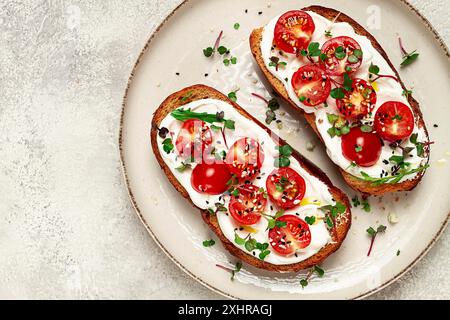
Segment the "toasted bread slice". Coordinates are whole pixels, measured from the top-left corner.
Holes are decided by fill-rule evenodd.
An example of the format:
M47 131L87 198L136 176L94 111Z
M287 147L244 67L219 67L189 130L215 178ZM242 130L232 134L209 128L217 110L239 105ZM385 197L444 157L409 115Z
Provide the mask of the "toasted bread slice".
M283 83L275 77L272 74L267 68L263 60L260 43L262 42L263 28L259 28L254 30L250 36L250 43L251 51L257 63L263 72L268 81L276 92L288 103L288 105L298 112L302 113L307 121L322 141L323 141L316 126L315 115L306 113L301 109L290 99L287 91ZM348 185L357 191L371 195L381 195L387 193L399 191L409 191L416 187L424 175L425 171L418 173L414 179L408 180L395 184L385 184L377 186L352 175L339 168L344 179ZM406 90L404 83L402 82L396 69L381 46L373 36L354 20L341 12L337 11L333 9L320 6L309 6L301 10L314 12L330 20L334 20L338 16L336 22L345 22L351 25L357 34L367 37L371 42L373 46L384 58L395 73L403 89ZM418 102L409 94L408 100L412 108L415 118L419 120L419 128L423 128L429 141L428 134Z
M332 240L317 253L303 261L294 264L280 265L276 265L260 260L238 248L226 238L221 229L218 222L217 216L195 206L191 200L187 191L176 178L164 161L158 147L158 129L163 119L173 111L190 102L202 99L215 99L224 101L233 106L242 116L251 120L258 126L262 128L272 136L275 142L284 145L284 141L279 139L267 128L238 105L216 90L204 85L195 85L184 89L169 96L160 106L155 112L152 120L151 135L151 142L153 151L160 166L175 189L195 207L201 211L203 219L219 238L227 250L233 255L242 261L258 268L279 272L294 272L320 264L325 259L339 248L344 240L351 225L351 217L350 204L346 195L340 190L332 185L328 177L318 168L294 150L293 156L307 172L316 177L328 186L330 192L335 200L342 203L347 207L347 211L338 217L335 222L335 226L330 231L330 235Z

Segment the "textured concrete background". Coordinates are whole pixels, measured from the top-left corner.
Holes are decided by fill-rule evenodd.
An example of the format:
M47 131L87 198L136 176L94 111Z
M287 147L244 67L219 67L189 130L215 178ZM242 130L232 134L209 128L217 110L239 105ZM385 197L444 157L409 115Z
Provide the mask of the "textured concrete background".
M22 1L1 0L0 5L0 263L0 298L70 298L81 299L104 298L181 298L208 299L220 297L189 278L168 259L150 238L131 207L121 173L117 144L121 101L131 68L151 32L180 1L120 0L97 1L34 0ZM379 299L406 298L428 299L450 298L449 276L450 234L448 229L435 247L414 269L399 281L372 297ZM413 0L413 4L430 20L448 44L450 26L448 0Z

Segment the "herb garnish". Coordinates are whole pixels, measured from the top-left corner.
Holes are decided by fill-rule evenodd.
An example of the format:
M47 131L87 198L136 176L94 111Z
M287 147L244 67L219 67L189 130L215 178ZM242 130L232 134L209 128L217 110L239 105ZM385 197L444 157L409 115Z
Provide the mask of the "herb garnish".
M234 102L238 101L237 100L237 92L240 90L238 89L236 90L229 93L228 92L228 96L227 94L228 98Z
M413 91L410 89L411 90L406 89L408 90L403 90L402 95L406 97L410 97L408 96L412 95Z
M398 38L400 49L402 54L403 60L401 64L401 67L404 67L409 65L416 61L419 56L419 53L415 50L411 52L408 53L405 49L402 42L402 40L400 37Z
M327 57L326 54L322 54L320 47L320 44L317 42L311 42L308 47L307 50L304 49L300 51L300 55L301 55L305 57L312 62L315 63L315 61L311 58L316 57L321 57L319 58L323 61L325 61Z
M362 200L362 207L363 205L362 209L366 212L370 212L371 211L371 207L369 202L368 199L363 197Z
M379 225L375 231L375 229L371 227L366 230L366 231L371 238L371 241L369 249L367 256L370 256L373 246L376 236L380 233L384 233L387 228L387 227L383 225Z
M357 208L361 203L359 200L358 196L356 194L354 198L352 198L352 203L354 208Z
M260 243L251 237L251 234L249 233L246 238L241 238L236 232L235 234L235 243L242 246L243 245L248 252L251 252L256 250L260 251L259 257L262 261L263 260L270 254L270 250L268 250L269 244L267 243Z
M207 240L203 241L203 246L206 247L210 247L215 245L215 241L211 239L212 240Z
M425 149L424 151L424 148L425 144L417 141L418 135L418 133L415 133L410 136L410 142L414 144L416 146L417 154L419 157L423 157Z
M334 219L338 217L341 214L345 213L347 209L347 208L344 204L340 202L336 202L336 204L334 205L328 205L318 208L321 210L326 213L326 217L325 221L328 228L330 229L334 227Z
M284 214L284 211L282 210L279 211L278 210L274 216L263 214L263 217L268 221L268 225L267 230L273 229L273 228L277 227L282 228L286 226L288 224L285 222L276 220L279 218Z
M232 186L238 184L239 182L239 180L236 174L233 174L229 181L228 181L226 185L228 186Z
M288 64L286 62L280 61L280 58L278 57L273 56L269 58L271 59L270 60L269 65L271 67L275 67L276 71L278 71L280 66L283 67L284 67Z
M280 104L276 98L272 98L271 100L268 100L262 96L256 93L252 93L252 97L253 96L263 101L267 104L268 109L266 112L266 121L265 119L266 124L270 125L275 119L276 121L276 116L275 111L279 109L280 108Z
M174 146L171 138L167 138L162 142L163 148L164 151L168 154L169 154L174 150Z
M411 165L410 164L410 163L404 161L404 156L403 156L394 155L389 158L389 161L395 163L399 168L404 169Z
M380 70L380 68L372 63L371 64L369 68L369 82L371 82L372 83L381 78L390 78L398 82L399 82L398 78L395 77L395 76L379 74ZM374 78L372 77L377 76Z
M242 264L241 262L237 262L235 265L235 269L232 271L232 275L231 280L234 280L235 274L239 272L240 272L241 268L242 268Z
M235 30L238 30L240 28L240 24L239 23L235 23L233 27L234 27Z
M232 57L224 59L223 62L225 66L229 66L230 64L234 65L237 64L237 58L232 56Z
M337 59L341 60L345 58L346 56L346 52L343 46L338 46L337 48L336 46L335 52L334 54Z
M219 202L218 202L216 203L215 204L215 208L209 208L207 209L208 211L211 215L215 215L219 212L227 212L227 209L223 203Z
M223 55L229 53L229 50L224 46L219 46L217 50L220 55Z
M346 91L347 92L351 92L352 88L353 81L347 73L346 74L345 72L343 77L344 81L341 88L341 84L333 80L333 83L340 86L331 90L330 94L332 98L337 99L341 99L345 98Z
M306 277L306 278L300 280L300 285L304 288L309 285L309 281L313 274L318 274L316 275L320 278L324 277L325 271L318 266L316 265L310 269Z
M316 217L314 216L306 216L305 218L305 222L309 225L314 225L316 221Z
M339 12L333 20L330 25L328 29L326 30L325 31L325 36L329 38L332 38L333 36L331 31L333 26L334 25L341 14L341 12Z
M237 262L234 269L231 269L218 264L216 264L216 266L226 271L231 273L231 280L233 281L235 277L236 273L240 272L240 271L242 268L242 264L241 262Z
M419 166L418 168L407 171L402 169L398 171L395 175L381 178L374 178L369 176L368 174L363 171L359 172L362 176L361 180L363 180L370 183L375 186L379 186L383 184L394 184L399 182L403 177L426 170L429 166L430 165Z
M290 145L286 144L278 147L277 148L279 151L279 157L275 159L275 164L274 162L275 167L279 168L284 167L289 167L291 162L289 158L292 154L293 153L293 149Z
M335 114L327 113L327 116L328 122L333 126L327 130L327 131L331 138L335 136L340 136L348 134L350 132L350 128L347 121L342 117Z
M208 123L216 123L214 122L224 123L224 127L228 129L235 130L235 121L226 119L225 120L222 113L211 114L206 112L200 113L194 112L189 109L185 109L181 108L177 109L171 113L171 116L180 121L185 121L191 119L198 119Z
M219 34L219 35L215 42L214 47L207 47L207 48L203 50L203 54L207 57L211 57L216 51L219 47L220 41L223 35L223 31L222 30Z
M368 125L362 125L360 128L361 131L364 132L369 133L373 131L373 127Z
M182 162L180 166L176 168L175 169L179 172L181 173L187 170L187 169L191 169L192 167L192 165L188 163Z

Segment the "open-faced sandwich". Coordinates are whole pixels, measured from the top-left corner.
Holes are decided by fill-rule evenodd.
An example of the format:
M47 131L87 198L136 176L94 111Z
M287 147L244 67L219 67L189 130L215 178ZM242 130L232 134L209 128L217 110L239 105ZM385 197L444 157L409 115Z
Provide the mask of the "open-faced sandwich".
M375 38L353 19L335 10L318 6L287 12L274 18L264 27L254 30L250 37L251 50L258 64L275 91L288 102L291 107L301 112L325 145L330 158L339 168L346 182L354 189L367 194L380 195L389 192L413 189L419 182L428 166L429 154L429 138L418 103L400 80L398 73Z
M292 272L318 265L341 246L351 224L350 202L344 193L332 185L326 175L236 104L218 91L203 85L196 85L184 89L169 96L156 111L152 120L151 137L152 148L161 167L169 180L179 193L201 212L203 219L215 233L229 252L243 261L256 267L279 272Z

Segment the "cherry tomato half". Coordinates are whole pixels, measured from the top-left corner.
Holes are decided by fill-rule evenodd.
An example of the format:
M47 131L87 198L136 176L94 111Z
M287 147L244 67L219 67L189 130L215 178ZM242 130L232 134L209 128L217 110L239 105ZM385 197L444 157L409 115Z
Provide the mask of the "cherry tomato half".
M353 80L352 86L350 91L345 91L345 97L342 99L337 99L336 102L337 107L341 114L348 119L356 119L361 118L365 116L372 111L375 105L377 100L377 96L375 91L371 85L364 80L358 78Z
M192 172L191 179L191 185L197 192L212 195L216 195L224 193L229 188L228 183L232 176L228 169L227 165L220 163L208 163L204 162L196 165Z
M197 119L189 119L184 122L178 135L176 141L176 147L178 154L182 157L188 158L188 157L192 158L197 162L202 159L204 150L207 146L211 145L213 140L211 131L208 126L205 122Z
M297 53L304 49L306 49L311 40L311 37L315 29L315 25L311 16L306 12L298 10L294 10L284 13L279 19L275 27L274 36L274 42L278 49L288 53Z
M264 190L261 190L261 188L254 185L247 184L237 188L238 192L239 192L237 196L232 195L229 206L229 211L231 215L236 221L242 225L252 225L257 223L261 218L261 213L263 213L265 209L267 204L267 200L265 196Z
M351 161L355 162L358 166L365 167L369 167L375 164L378 160L381 154L382 145L379 137L376 133L368 132L363 132L360 127L352 128L348 134L342 136L342 140L341 144L344 157Z
M275 227L269 231L269 242L273 249L278 253L285 256L293 254L298 250L308 247L311 242L311 234L309 226L305 221L294 215L284 215L276 220L287 224L283 227Z
M390 141L402 140L408 137L412 134L414 127L414 117L410 108L406 105L400 102L392 101L387 101L376 111L374 126L377 133L384 139Z
M291 83L297 95L302 103L308 106L316 106L326 101L327 97L330 95L331 87L331 81L326 75L324 70L320 67L316 65L306 65L299 68L294 74L292 78Z
M328 73L333 76L340 76L346 72L351 73L357 70L360 66L362 62L362 53L360 45L352 38L345 36L339 36L331 39L324 43L321 50L323 53L327 55L327 59L323 62Z
M230 149L228 153L226 158L226 162L228 166L231 173L235 175L240 179L250 179L259 173L261 168L264 161L264 153L262 148L259 143L255 140L251 138L242 138L235 142L235 143Z
M289 209L298 206L303 198L306 190L305 180L294 170L288 167L284 167L273 171L268 177L266 181L266 186L269 198L274 204L283 209Z

